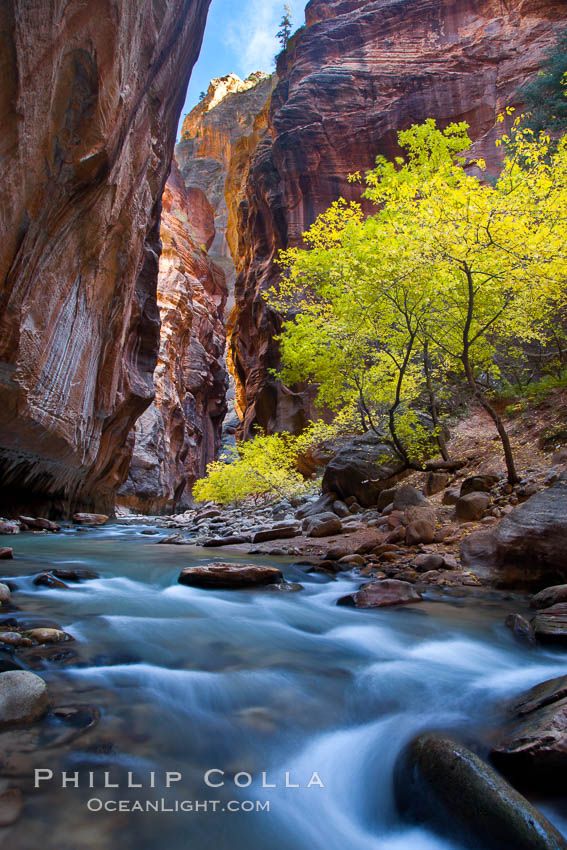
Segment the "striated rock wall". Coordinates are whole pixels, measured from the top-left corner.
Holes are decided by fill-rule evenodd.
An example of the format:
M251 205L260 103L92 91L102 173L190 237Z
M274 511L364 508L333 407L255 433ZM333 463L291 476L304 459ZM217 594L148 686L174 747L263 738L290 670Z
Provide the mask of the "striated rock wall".
M214 230L212 207L203 205L201 195L186 190L175 160L164 192L161 225L162 253L160 258L157 296L161 319L160 349L154 376L156 399L137 421L132 437L135 443L128 479L118 493L118 503L145 513L161 513L187 508L191 502L190 487L204 473L207 463L216 457L220 443L221 427L227 408L225 398L228 381L224 355L226 339L223 318L227 292L223 271L211 261L199 244L211 243ZM195 242L190 235L190 229L194 231L196 221L209 239ZM203 214L208 208L208 220Z
M280 56L277 70L279 82L271 98L267 133L259 142L249 165L245 189L238 206L238 231L236 302L230 337L229 361L236 380L236 392L243 415L239 434L246 437L256 422L269 431L299 428L314 414L312 392L302 387L287 388L274 380L267 372L278 365L278 351L272 337L280 330L280 318L268 308L261 294L278 278L274 260L280 248L301 243L301 234L336 197L357 198L360 190L346 181L349 173L371 169L377 154L396 154L396 131L432 116L444 124L465 119L470 125L475 154L484 157L493 172L498 169L498 150L494 146L497 114L514 101L516 89L537 69L541 57L565 25L565 4L560 0L311 0L306 9L306 26L293 35L286 53Z
M161 197L171 161L177 123L190 73L200 48L209 0L94 0L88 4L45 0L8 0L0 5L1 128L0 217L0 486L7 509L21 503L70 503L103 511L111 510L114 491L127 475L130 449L127 439L131 426L153 398L152 374L158 352L159 318L156 302Z

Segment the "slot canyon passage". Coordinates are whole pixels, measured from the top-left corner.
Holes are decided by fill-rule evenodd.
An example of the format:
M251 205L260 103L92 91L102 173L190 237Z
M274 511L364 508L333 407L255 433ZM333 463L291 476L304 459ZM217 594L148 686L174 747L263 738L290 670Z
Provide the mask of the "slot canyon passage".
M7 0L0 5L0 222L0 848L54 850L188 848L227 850L537 850L567 848L567 221L567 10L562 0L310 0L304 11L271 2L210 0ZM211 67L200 97L188 98Z

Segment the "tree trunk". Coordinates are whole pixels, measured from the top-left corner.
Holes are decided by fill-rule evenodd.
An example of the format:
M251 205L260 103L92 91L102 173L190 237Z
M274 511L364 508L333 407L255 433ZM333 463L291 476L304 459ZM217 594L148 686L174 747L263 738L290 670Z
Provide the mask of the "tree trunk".
M511 443L501 418L489 402L485 395L476 382L469 355L470 345L470 330L473 318L475 296L472 273L466 261L462 266L467 279L468 291L468 305L467 316L463 332L463 346L461 358L468 383L472 390L475 397L493 420L500 438L503 448L507 470L509 484L513 486L519 482L519 478L515 466Z
M437 401L431 378L428 345L428 339L424 340L424 369L426 381L426 386L429 397L429 405L434 428L438 430L436 439L439 446L440 452L444 461L449 461L450 457L443 432L442 427L439 427L439 421Z

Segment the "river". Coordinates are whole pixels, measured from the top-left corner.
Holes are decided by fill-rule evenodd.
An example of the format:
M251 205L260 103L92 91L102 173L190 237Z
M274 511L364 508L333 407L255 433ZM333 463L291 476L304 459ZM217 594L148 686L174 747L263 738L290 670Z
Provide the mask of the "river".
M14 600L30 623L53 619L76 638L77 657L65 665L52 661L37 672L45 678L55 703L95 705L102 713L98 725L64 747L39 746L22 756L14 771L44 770L38 789L29 789L24 816L10 832L9 850L104 848L108 850L182 850L444 850L461 848L423 829L399 823L393 804L391 774L396 755L412 734L425 729L453 730L466 740L482 740L498 717L500 701L542 680L567 673L567 656L562 652L521 646L504 625L504 616L515 604L495 597L432 599L409 608L362 611L336 606L336 599L361 582L359 577L344 573L335 580L306 572L288 559L256 557L256 561L280 566L287 578L305 585L303 592L206 591L177 584L182 567L220 558L208 549L156 545L156 537L141 535L144 526L111 525L93 531L68 530L56 535L21 533L14 541L16 560L3 563L3 575L17 583ZM53 566L94 568L101 576L63 590L35 587L30 576ZM544 812L567 834L558 805L543 804ZM151 805L180 811L139 811ZM222 560L243 560L242 555L221 555ZM70 787L61 788L64 771Z

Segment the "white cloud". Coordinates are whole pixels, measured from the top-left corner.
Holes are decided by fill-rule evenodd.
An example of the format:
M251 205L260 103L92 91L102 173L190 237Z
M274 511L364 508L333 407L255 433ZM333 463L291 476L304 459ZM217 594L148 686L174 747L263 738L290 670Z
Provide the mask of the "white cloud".
M244 77L256 70L273 71L273 58L282 49L276 37L283 12L285 0L244 0L241 5L241 11L237 21L230 25L227 32L227 41L240 60L240 75ZM288 0L292 13L292 32L303 25L305 0Z

